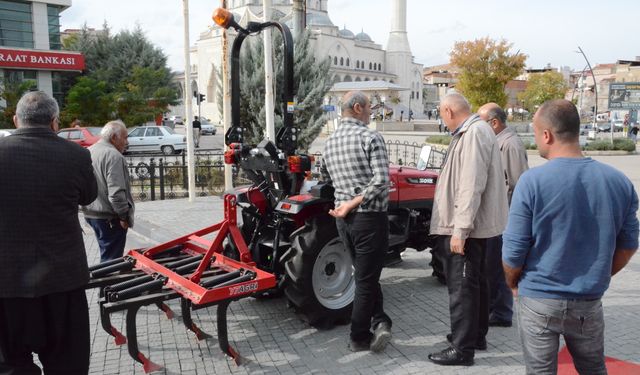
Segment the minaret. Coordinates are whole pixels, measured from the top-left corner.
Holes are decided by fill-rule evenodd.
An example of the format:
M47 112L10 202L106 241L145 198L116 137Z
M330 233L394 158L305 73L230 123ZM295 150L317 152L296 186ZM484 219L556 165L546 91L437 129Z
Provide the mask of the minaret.
M391 28L386 49L386 72L398 76L393 82L409 90L405 91L400 91L399 95L401 100L401 104L407 107L411 107L415 113L418 106L422 107L421 103L414 99L413 102L410 98L414 82L412 78L412 72L414 65L410 46L408 41L406 28L407 0L393 0L393 5L391 23ZM404 118L408 118L408 113L404 113Z

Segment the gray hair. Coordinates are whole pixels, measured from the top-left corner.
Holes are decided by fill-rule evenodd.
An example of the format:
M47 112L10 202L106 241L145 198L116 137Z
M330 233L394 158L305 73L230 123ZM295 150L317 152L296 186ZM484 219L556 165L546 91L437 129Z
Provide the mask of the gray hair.
M359 91L353 91L348 93L343 97L344 101L342 102L341 109L343 111L352 111L354 106L359 103L361 106L365 106L367 102L368 98L363 92Z
M124 129L126 132L126 125L120 120L114 120L106 123L102 129L100 133L100 137L105 141L110 142L113 136L120 136L121 132Z
M441 107L443 102L444 103L448 104L451 109L456 113L462 112L469 113L471 112L471 106L467 99L463 95L458 92L454 90L449 90L446 94L441 101Z
M562 99L546 101L538 110L536 114L540 120L550 127L555 135L560 141L565 143L577 141L579 137L580 127L580 118L576 106L568 100Z
M492 119L494 118L498 120L501 124L506 125L507 117L505 111L501 108L497 106L495 106L487 110L487 117L488 119Z
M16 110L17 121L19 127L49 127L54 119L56 119L59 115L59 110L58 103L48 94L42 91L35 91L26 93L22 96L17 105Z

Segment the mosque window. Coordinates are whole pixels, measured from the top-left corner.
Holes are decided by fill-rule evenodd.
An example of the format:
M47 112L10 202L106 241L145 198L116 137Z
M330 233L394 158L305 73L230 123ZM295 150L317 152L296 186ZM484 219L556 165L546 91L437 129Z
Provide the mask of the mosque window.
M338 63L337 57L334 57L333 63L335 64L333 65L337 65Z
M369 66L369 70L372 70L372 64L370 61Z
M378 64L378 70L381 71L381 64Z
M344 59L342 56L340 59L340 66L343 66L344 64Z
M349 67L350 65L350 60L348 57L346 60L346 66Z

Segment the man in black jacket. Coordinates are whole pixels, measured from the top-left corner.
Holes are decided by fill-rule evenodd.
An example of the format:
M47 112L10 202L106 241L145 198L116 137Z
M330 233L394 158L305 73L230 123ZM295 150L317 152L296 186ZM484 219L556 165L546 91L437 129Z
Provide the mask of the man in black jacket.
M22 97L17 106L14 122L18 130L11 136L0 139L0 206L2 210L0 217L0 374L40 374L40 369L33 362L32 353L37 353L46 374L87 374L89 366L90 340L88 308L84 288L89 278L84 244L78 216L78 206L88 204L96 198L97 188L89 152L80 146L57 136L59 110L56 101L45 92L29 92Z

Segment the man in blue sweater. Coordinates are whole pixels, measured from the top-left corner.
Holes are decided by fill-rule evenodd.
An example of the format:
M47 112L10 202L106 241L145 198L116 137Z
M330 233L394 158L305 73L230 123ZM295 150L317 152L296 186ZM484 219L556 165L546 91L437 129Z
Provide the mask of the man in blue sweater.
M522 175L514 191L506 230L503 235L503 264L508 285L518 297L518 320L527 374L556 374L559 336L563 335L578 373L606 374L604 358L604 324L601 298L609 285L611 277L624 267L638 248L638 197L630 180L620 172L608 166L583 156L578 142L580 120L574 104L565 100L555 100L544 103L534 116L533 125L535 139L540 155L549 160L545 165L530 170Z

